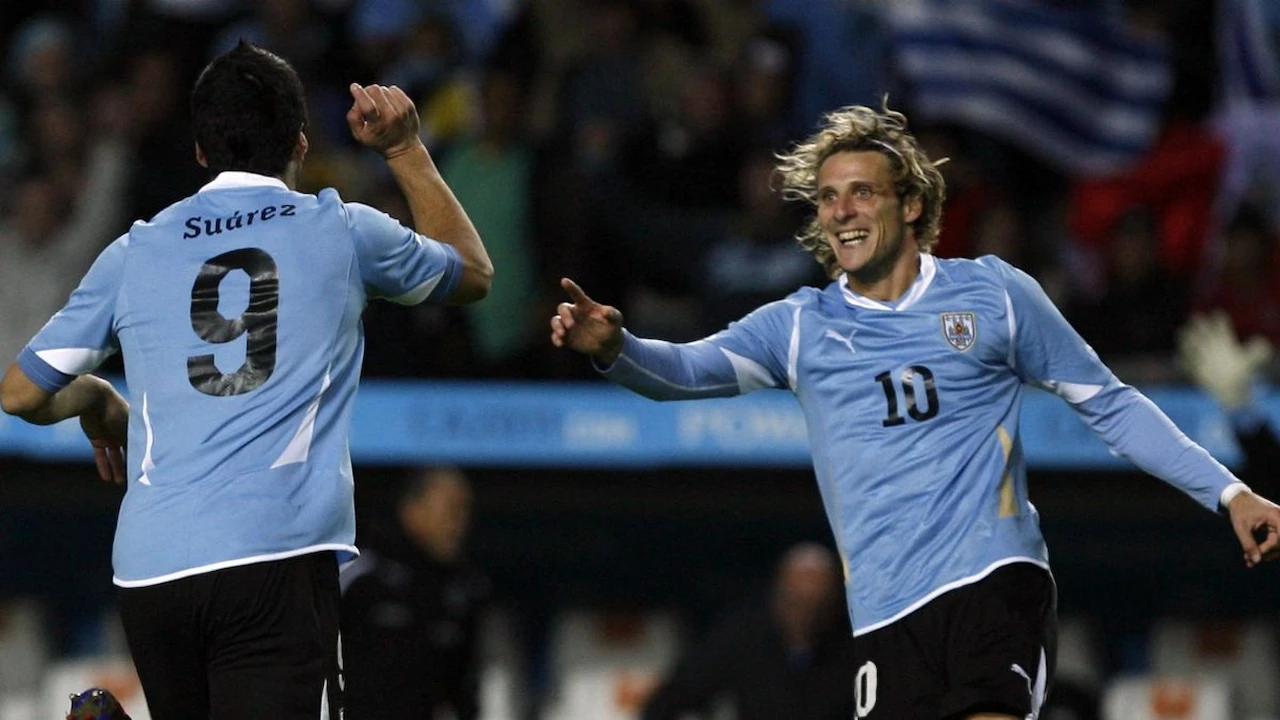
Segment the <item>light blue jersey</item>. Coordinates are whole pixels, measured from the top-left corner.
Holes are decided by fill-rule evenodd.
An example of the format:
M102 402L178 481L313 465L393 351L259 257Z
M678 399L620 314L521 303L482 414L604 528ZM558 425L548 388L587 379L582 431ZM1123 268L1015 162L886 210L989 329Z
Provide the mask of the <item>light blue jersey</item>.
M102 253L65 306L31 341L18 360L23 371L45 390L56 391L118 349L123 352L130 404L127 489L119 515L113 555L115 583L127 587L149 585L225 567L331 549L348 556L356 552L352 474L347 441L364 348L360 316L369 297L383 297L406 304L447 299L461 278L462 263L454 248L421 236L369 206L343 202L333 189L312 195L290 191L278 179L230 171L146 223L139 222Z
M1018 418L1025 385L1042 387L1064 398L1112 449L1216 511L1223 492L1236 478L1183 434L1144 396L1118 380L1064 319L1033 279L999 259L941 260L921 254L921 273L910 290L894 303L881 303L853 293L843 279L823 289L807 288L758 309L720 333L695 343L676 344L625 336L622 354L604 374L615 382L658 400L734 395L765 387L789 388L798 398L806 418L815 473L828 518L845 565L848 605L855 636L896 621L946 591L975 581L1011 561L1049 566L1036 510L1029 500Z

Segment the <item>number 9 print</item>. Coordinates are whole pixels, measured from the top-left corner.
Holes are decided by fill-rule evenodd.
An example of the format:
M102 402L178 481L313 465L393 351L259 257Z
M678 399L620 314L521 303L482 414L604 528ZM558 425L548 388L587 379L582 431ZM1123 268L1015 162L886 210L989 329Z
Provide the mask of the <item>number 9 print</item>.
M215 344L228 343L247 333L246 357L241 367L235 373L223 374L217 369L213 353L188 357L187 364L189 382L196 390L207 395L225 397L247 393L264 384L274 371L276 360L277 317L279 295L279 281L277 265L271 255L258 248L245 248L224 253L208 260L203 264L192 287L190 319L193 330L204 341ZM225 318L218 309L221 282L232 270L243 270L250 277L248 306L242 314L233 318Z

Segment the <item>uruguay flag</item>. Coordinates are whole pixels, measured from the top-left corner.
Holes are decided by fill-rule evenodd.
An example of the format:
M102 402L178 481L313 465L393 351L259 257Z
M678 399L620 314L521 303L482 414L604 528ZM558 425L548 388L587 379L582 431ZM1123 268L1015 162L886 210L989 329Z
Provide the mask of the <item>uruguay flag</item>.
M1160 131L1163 107L1172 86L1171 52L1163 40L1138 35L1098 8L1053 6L1039 0L920 0L895 4L890 12L896 63L906 82L911 110L920 120L954 122L1005 139L1073 175L1109 174L1123 169L1144 154Z

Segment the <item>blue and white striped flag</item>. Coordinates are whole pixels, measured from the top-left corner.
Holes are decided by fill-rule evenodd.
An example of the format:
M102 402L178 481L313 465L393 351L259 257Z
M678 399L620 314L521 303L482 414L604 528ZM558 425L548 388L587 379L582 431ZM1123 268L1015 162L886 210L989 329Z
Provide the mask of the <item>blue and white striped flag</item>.
M1053 6L1038 0L920 0L894 4L890 12L897 63L907 82L913 113L922 120L957 122L1007 140L1062 169L1075 175L1100 175L1121 170L1139 158L1151 146L1160 129L1163 109L1172 85L1171 54L1166 42L1136 35L1104 12L1090 8Z

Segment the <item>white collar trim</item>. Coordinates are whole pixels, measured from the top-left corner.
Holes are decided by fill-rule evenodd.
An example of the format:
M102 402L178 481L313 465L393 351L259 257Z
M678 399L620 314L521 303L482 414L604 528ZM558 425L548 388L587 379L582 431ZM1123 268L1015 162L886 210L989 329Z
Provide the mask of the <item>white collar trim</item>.
M288 189L284 182L278 178L242 171L225 171L220 173L211 181L200 188L200 192L220 189L269 186L287 190Z
M936 272L936 260L932 254L920 253L920 272L907 292L897 302L895 306L858 294L849 287L848 276L844 273L840 274L839 282L842 294L846 302L852 305L869 309L889 311L901 311L907 309L921 298L931 284Z

